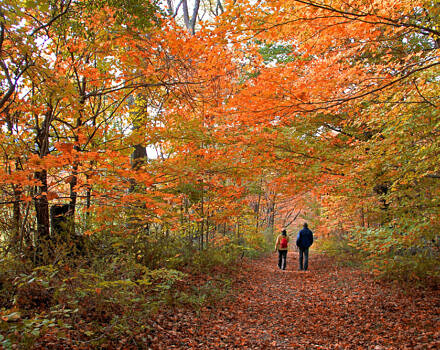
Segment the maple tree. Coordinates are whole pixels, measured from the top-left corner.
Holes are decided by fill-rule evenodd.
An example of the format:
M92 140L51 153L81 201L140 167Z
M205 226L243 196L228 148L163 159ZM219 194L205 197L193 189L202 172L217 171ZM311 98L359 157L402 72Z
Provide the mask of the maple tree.
M91 212L91 192L93 191L94 203L105 206L109 199L116 200L126 207L143 201L152 210L153 217L164 210L153 205L157 191L151 188L155 175L138 166L130 166L128 154L131 144L137 149L146 136L140 133L139 124L143 117L127 103L129 97L142 100L143 96L155 94L154 102L169 94L179 85L200 84L196 81L184 81L189 76L179 65L179 61L169 59L174 51L178 50L179 42L173 43L167 36L175 33L155 30L152 23L137 20L137 15L133 13L134 24L116 15L119 4L85 6L80 3L62 1L53 5L53 15L47 19L43 18L49 9L44 2L28 5L16 4L16 8L7 8L10 13L15 11L31 19L18 35L35 34L44 29L44 33L36 38L30 48L15 47L20 38L5 41L5 53L9 50L9 45L27 57L29 50L35 57L33 74L25 75L26 66L13 82L9 79L10 88L3 97L4 103L9 102L4 114L9 133L7 143L19 135L28 138L19 140L28 147L24 153L25 158L19 160L21 168L13 174L8 162L16 157L9 149L5 151L6 185L12 184L17 197L14 203L14 230L24 232L24 228L20 228L20 202L34 200L37 231L37 248L51 243L49 231L49 201L69 198L68 211L70 225L74 225L78 198L85 197L87 214ZM133 186L133 182L146 184L146 193L140 191L125 193L125 188ZM31 177L34 171L35 178L23 188L22 178ZM103 216L96 215L97 222L108 219L109 212ZM131 123L130 119L134 119L135 133L128 132ZM4 74L8 78L10 68L4 66ZM13 22L18 16L4 23L14 27ZM28 162L28 152L37 154ZM26 123L26 133L22 133L22 121ZM151 32L150 40L146 40L145 32ZM14 149L15 154L23 154L23 150ZM112 32L102 23L111 24ZM141 114L151 113L146 109L142 109ZM33 184L38 184L36 194L33 188ZM122 186L116 190L115 181ZM133 181L127 182L124 177L130 177ZM72 227L69 231L74 234L76 229ZM46 19L47 25L39 26ZM30 143L35 141L36 150ZM26 192L26 197L19 197ZM18 84L19 77L23 83Z
M410 2L390 1L386 3L306 1L261 1L256 4L247 1L233 4L221 28L231 33L232 41L246 53L249 78L231 100L237 128L248 128L249 133L239 135L255 154L272 159L271 166L289 174L291 183L300 192L313 191L324 206L320 229L321 233L342 231L347 232L356 227L385 229L389 239L405 247L435 251L438 209L433 198L438 189L436 157L429 149L435 149L438 118L437 80L438 64L438 3L430 1ZM419 154L430 153L430 161L423 161ZM375 247L385 242L376 241L373 234L370 239ZM422 206L417 199L421 192L426 200ZM253 13L249 17L242 13Z
M282 217L286 209L277 210L277 202L311 193L322 206L320 230L323 234L360 227L395 228L392 238L411 247L418 239L435 241L438 214L436 202L438 171L436 164L438 33L438 2L431 1L371 3L357 2L272 1L215 3L204 8L197 0L190 9L187 3L166 2L171 21L163 17L154 3L88 3L61 1L52 3L6 3L2 25L2 71L4 90L1 100L4 134L3 164L4 204L12 204L11 241L31 246L32 217L35 213L37 241L50 245L49 204L66 203L69 233L90 233L112 227L118 221L129 220L134 231L144 226L179 233L203 247L220 231L239 234L240 222L248 222L251 207L256 235L263 226L272 231L287 223ZM196 24L200 8L216 15ZM181 8L186 31L173 23ZM155 149L156 157L148 159L146 147ZM407 239L409 232L418 232L412 239ZM20 17L30 19L19 24Z
M3 51L11 55L4 59L3 73L7 77L14 63L23 56L29 61L29 68L20 75L21 80L15 79L14 94L4 94L3 99L8 98L3 109L4 121L8 126L7 141L16 146L11 150L4 149L6 171L11 173L10 158L18 164L8 182L17 187L15 204L16 208L14 223L20 223L20 207L19 200L34 201L37 230L37 247L49 244L49 201L64 196L69 199L69 215L74 222L79 188L90 188L80 174L88 176L83 162L94 162L103 157L98 142L92 141L100 135L106 142L105 152L112 151L109 140L118 134L118 126L109 129L110 119L115 117L127 95L125 91L136 89L141 83L124 78L123 72L118 76L115 65L121 58L116 56L108 57L106 49L110 48L111 41L101 41L110 34L101 26L100 21L109 21L113 12L110 8L102 8L101 14L88 12L86 7L79 3L59 1L52 4L37 2L29 5L17 3L6 9L9 16L3 23L9 25ZM21 47L23 35L28 35L31 40L29 46ZM21 16L27 20L16 33L13 28L20 25L13 22L21 20ZM113 45L123 39L122 32L120 37L114 36ZM64 181L69 189L61 186ZM80 12L80 17L73 17ZM117 25L116 18L112 22ZM28 177L28 182L22 182Z
M84 320L87 337L97 331L92 322L110 323L110 339L120 319L124 336L135 319L151 322L149 313L165 304L189 304L200 309L231 283L227 278L204 276L244 256L272 249L273 234L285 227L293 236L304 220L311 222L321 248L340 257L346 251L377 274L408 281L433 282L439 275L439 88L440 4L435 0L340 1L336 0L151 1L7 0L0 5L0 186L1 264L12 264L20 278L0 275L1 285L8 285L0 295L2 301L12 294L18 297L5 301L4 322L14 322L23 317L12 308L21 308L31 323L21 322L12 334L30 329L32 321L45 329L48 343L55 335L36 311L40 307L71 326L67 318ZM184 331L152 333L146 343L161 340L167 344L197 346L201 340L187 326ZM350 337L351 344L393 346L401 340L412 347L407 328L399 337ZM255 282L260 296L268 293L262 280L270 280L268 262L259 262ZM221 346L230 334L216 327L209 336L213 347ZM312 301L326 300L313 312L331 304L338 316L341 310L326 293L317 292ZM358 278L347 271L347 280L328 281L337 293ZM324 334L314 345L331 341L335 348L349 345ZM318 282L327 276L300 277L312 281L319 291L328 287ZM424 330L423 344L432 345L436 334ZM264 346L286 345L280 337L268 338ZM238 335L234 347L257 345ZM152 330L167 319L166 313L152 325ZM137 345L142 331L128 338ZM271 304L267 300L257 299L253 306ZM375 292L365 285L369 294L357 293L366 299ZM311 340L301 339L298 346L312 345ZM232 317L244 311L233 305ZM288 292L294 293L301 288L295 284ZM123 311L130 311L130 316L118 318ZM408 305L396 296L396 305ZM65 312L67 303L78 307ZM246 286L252 295L255 291L247 281Z

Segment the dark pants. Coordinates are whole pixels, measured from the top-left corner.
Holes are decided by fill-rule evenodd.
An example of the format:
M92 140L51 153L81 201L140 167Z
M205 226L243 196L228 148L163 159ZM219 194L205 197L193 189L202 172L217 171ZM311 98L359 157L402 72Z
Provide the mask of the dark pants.
M299 254L300 252L299 261L299 266L300 270L307 270L308 268L308 264L309 248L299 248ZM304 265L303 262L303 258L305 258L304 261Z
M286 262L287 254L287 250L278 250L279 255L278 266L281 269L285 270L286 268Z

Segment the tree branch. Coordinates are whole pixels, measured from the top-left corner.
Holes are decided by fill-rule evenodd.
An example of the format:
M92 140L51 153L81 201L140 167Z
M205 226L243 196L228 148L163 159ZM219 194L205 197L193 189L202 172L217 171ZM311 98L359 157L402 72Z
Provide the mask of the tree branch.
M332 7L329 5L322 4L311 1L303 0L293 0L296 2L301 3L301 4L318 8L343 15L350 19L362 21L362 22L372 24L381 24L388 25L396 27L401 27L414 28L428 32L437 36L440 36L440 31L427 27L422 26L414 23L409 23L398 21L400 20L385 17L374 14L362 12L358 13L346 11ZM378 18L383 21L371 21L363 19L370 16Z
M437 107L437 105L436 105L430 101L424 96L422 94L420 91L418 86L416 82L416 79L413 79L413 83L416 88L416 90L420 97L427 103L433 107Z
M36 28L31 32L30 36L32 36L36 34L39 31L48 27L58 19L66 14L67 14L68 11L71 4L71 0L69 0L66 6L65 10L49 20L47 23L40 26Z

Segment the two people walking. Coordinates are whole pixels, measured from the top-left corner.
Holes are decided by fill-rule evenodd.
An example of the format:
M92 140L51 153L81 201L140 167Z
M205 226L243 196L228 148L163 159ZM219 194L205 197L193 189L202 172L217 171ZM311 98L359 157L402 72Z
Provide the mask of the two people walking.
M299 270L308 270L308 265L309 249L313 242L313 232L308 228L308 224L304 222L303 228L299 232L297 236L296 243L299 250ZM281 234L277 238L275 245L275 250L278 250L278 267L283 270L287 269L286 268L286 263L288 248L289 236L288 238L286 230L283 230Z

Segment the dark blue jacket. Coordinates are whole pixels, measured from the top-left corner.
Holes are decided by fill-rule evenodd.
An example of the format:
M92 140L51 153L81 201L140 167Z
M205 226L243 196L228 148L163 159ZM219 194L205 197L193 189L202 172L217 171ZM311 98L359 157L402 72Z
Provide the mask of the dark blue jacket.
M313 243L313 234L311 230L307 228L303 228L303 229L299 231L296 242L296 244L299 248L304 249L309 248Z

